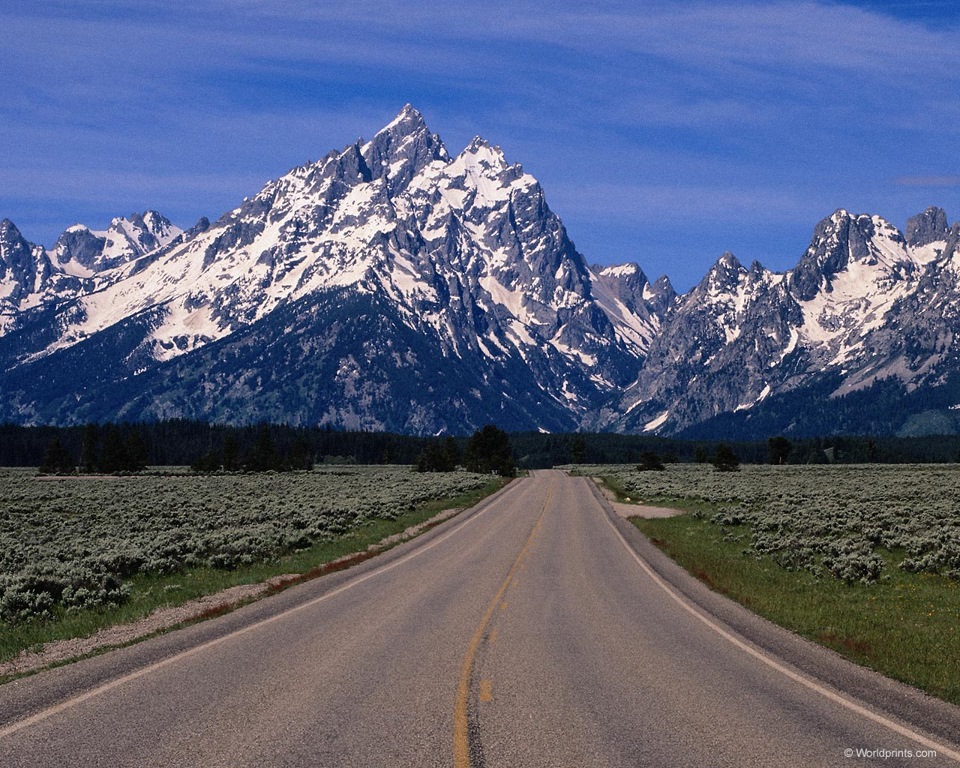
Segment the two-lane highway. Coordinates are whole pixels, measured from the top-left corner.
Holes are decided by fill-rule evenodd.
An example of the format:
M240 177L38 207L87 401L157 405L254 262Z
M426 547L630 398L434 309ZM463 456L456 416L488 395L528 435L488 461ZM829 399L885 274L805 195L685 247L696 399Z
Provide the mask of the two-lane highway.
M0 687L0 765L6 766L572 766L754 766L946 765L958 746L852 699L760 650L678 594L630 548L587 480L548 470L515 482L495 500L352 572L311 582L211 622ZM845 750L900 750L900 757L845 757ZM936 749L939 757L917 757Z

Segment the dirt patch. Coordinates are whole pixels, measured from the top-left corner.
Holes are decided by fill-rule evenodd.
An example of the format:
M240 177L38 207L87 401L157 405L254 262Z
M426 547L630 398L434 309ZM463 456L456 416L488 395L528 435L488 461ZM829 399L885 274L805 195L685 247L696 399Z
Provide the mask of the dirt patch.
M601 478L592 478L609 502L616 513L623 518L639 517L648 519L670 517L683 514L683 511L671 508L645 505L635 503L618 501L614 492L604 485Z
M127 644L172 627L225 614L246 603L266 595L273 594L297 584L329 573L346 569L447 520L462 511L460 507L442 512L430 519L371 545L365 551L346 555L302 574L286 574L275 576L261 583L237 586L187 602L179 606L157 609L147 616L134 622L107 627L90 636L47 643L37 650L25 650L12 660L0 664L0 677L24 674L58 663L88 655L96 651Z
M871 652L871 646L867 641L860 639L838 634L831 631L826 631L818 634L816 639L823 644L835 647L839 647L849 652L863 656L869 656Z

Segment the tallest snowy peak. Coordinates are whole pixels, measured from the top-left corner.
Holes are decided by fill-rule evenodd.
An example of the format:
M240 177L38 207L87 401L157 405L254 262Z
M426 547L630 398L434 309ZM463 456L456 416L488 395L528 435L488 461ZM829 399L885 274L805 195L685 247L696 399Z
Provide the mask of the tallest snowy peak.
M407 103L392 121L379 131L377 135L384 133L397 132L407 133L419 130L428 130L424 119L421 113L410 104Z
M407 103L396 118L375 134L373 139L361 148L364 161L375 178L385 178L392 193L405 187L415 175L431 162L438 160L447 162L450 158L439 136L430 132L421 114Z

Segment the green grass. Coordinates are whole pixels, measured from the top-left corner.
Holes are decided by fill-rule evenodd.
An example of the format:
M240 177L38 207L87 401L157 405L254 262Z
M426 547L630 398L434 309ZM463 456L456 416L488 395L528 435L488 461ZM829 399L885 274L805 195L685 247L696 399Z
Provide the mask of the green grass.
M425 521L447 509L471 507L506 484L507 480L496 478L480 488L454 497L433 500L405 513L394 520L377 520L348 532L332 541L317 544L308 549L261 563L232 570L221 570L207 567L195 568L169 575L138 574L128 581L132 591L130 599L121 606L108 609L67 612L60 608L52 620L37 620L14 626L0 625L0 661L10 660L26 648L37 648L46 642L89 636L104 628L137 620L160 608L180 605L190 600L238 585L258 583L282 574L304 574L306 578L321 575L319 566L344 556L365 551L371 544ZM10 678L0 677L0 684Z
M933 574L908 574L895 567L900 558L896 553L886 553L889 577L875 584L848 584L831 577L817 578L808 571L786 571L767 557L759 558L744 552L750 532L744 527L732 530L689 515L663 519L633 519L634 524L661 549L711 588L734 599L760 615L803 636L831 648L854 661L959 705L960 701L960 582ZM684 506L697 506L695 501Z

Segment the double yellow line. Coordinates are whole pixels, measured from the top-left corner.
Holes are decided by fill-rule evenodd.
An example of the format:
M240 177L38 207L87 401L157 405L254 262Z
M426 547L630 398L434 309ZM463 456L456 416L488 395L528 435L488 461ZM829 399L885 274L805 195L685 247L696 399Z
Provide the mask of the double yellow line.
M498 606L511 585L522 562L529 551L552 499L553 484L551 484L539 515L521 550L501 586L489 603L483 616L472 637L462 664L454 712L454 768L470 768L470 739L468 719L468 711L470 687L476 655L487 631L488 626Z

